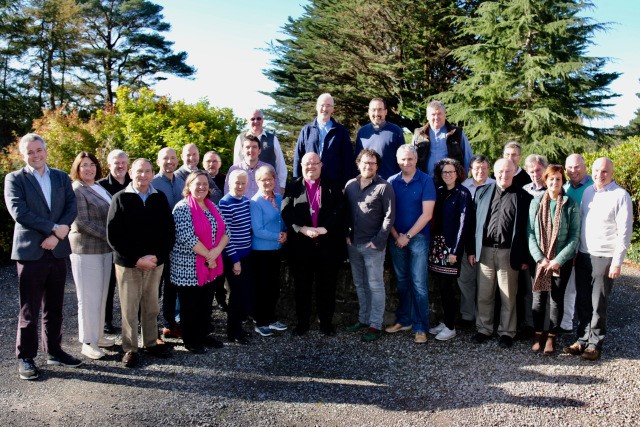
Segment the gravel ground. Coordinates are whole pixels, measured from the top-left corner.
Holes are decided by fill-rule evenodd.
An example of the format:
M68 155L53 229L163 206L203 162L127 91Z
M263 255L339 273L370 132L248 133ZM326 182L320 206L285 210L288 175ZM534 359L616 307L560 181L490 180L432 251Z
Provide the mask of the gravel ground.
M609 332L602 359L595 363L564 355L546 357L529 353L530 342L517 342L511 350L501 350L495 339L480 346L470 343L473 330L463 331L449 343L432 340L425 346L414 345L411 333L399 333L369 344L361 343L356 335L341 330L336 337L324 338L315 327L305 339L286 333L266 338L255 335L249 347L231 344L203 355L191 355L177 341L171 359L159 360L144 355L138 369L123 368L116 350L100 361L87 360L77 369L46 366L43 354L35 360L42 372L38 381L19 380L14 350L17 312L17 291L15 267L0 268L0 395L0 426L171 426L175 425L228 426L487 426L491 425L612 426L640 424L640 279L640 270L625 265L622 278L618 280L610 302ZM77 305L73 283L69 278L65 303L64 348L81 358L77 334ZM224 314L216 311L218 337L223 337ZM574 337L564 335L558 346L569 344Z

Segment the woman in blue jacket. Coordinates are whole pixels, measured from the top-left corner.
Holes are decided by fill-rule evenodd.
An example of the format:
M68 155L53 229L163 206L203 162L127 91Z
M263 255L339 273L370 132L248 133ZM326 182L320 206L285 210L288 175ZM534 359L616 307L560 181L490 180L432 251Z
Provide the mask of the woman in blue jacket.
M286 226L281 216L282 195L274 193L275 179L275 172L271 166L261 166L256 172L255 176L258 187L258 193L253 196L250 203L252 235L252 255L253 273L256 280L255 293L256 299L255 310L256 332L263 336L271 336L273 332L286 330L287 326L277 320L275 310L280 291L280 249L287 239Z

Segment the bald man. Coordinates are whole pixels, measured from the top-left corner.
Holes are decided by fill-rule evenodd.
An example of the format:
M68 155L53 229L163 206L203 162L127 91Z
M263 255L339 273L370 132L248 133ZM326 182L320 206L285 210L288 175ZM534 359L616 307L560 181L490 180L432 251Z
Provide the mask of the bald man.
M630 244L633 226L632 202L629 194L613 180L614 168L611 160L603 157L596 160L592 166L593 185L585 189L582 199L580 212L582 218L580 240L575 266L576 284L576 310L579 322L576 343L564 348L564 352L573 355L579 355L586 360L594 361L599 359L606 334L608 300L613 284L613 280L620 276L622 263Z
M476 237L475 254L469 254L469 261L472 266L478 263L478 288L476 325L478 332L473 338L474 342L480 344L489 339L493 333L494 325L494 311L496 284L500 291L501 307L498 330L499 340L498 344L502 348L512 347L517 325L515 305L519 271L526 269L528 256L527 235L528 211L531 195L513 184L516 167L512 160L503 158L496 161L494 171L496 182L479 188L475 193L476 213Z
M345 255L345 246L343 222L344 210L344 200L341 187L322 175L323 164L316 153L311 152L304 155L301 160L302 175L287 186L282 205L282 217L288 228L288 244L295 289L297 324L294 333L299 336L303 335L309 330L312 304L312 289L315 284L316 303L321 332L328 336L335 335L335 328L332 321L335 308L335 300L337 273Z
M198 147L194 144L186 144L182 150L181 157L183 164L175 173L178 177L186 181L187 176L194 171L198 170L199 154Z

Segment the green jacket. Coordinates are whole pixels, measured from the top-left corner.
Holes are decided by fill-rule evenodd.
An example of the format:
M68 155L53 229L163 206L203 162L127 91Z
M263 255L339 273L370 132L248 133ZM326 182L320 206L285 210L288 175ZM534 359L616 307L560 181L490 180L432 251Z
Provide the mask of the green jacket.
M579 210L579 205L565 194L563 197L563 204L561 218L561 226L557 236L556 255L555 259L561 266L574 257L576 253L580 236L580 230L581 220ZM545 257L541 249L541 241L539 233L538 218L542 196L533 199L530 205L528 226L529 236L529 249L532 257L536 263Z

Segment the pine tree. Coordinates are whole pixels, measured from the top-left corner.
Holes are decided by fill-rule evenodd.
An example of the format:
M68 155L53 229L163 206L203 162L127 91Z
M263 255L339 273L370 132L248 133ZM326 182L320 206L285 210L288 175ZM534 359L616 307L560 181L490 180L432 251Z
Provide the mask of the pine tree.
M425 116L425 105L433 95L447 89L449 85L461 72L456 60L449 55L456 30L452 18L467 13L456 1L383 0L376 2L364 0L312 0L300 18L288 20L282 31L287 37L273 42L269 50L277 57L265 74L279 86L267 95L273 96L277 107L268 114L278 122L286 124L293 133L313 117L316 98L323 92L330 92L336 100L336 118L352 130L367 121L367 105L372 97L383 97L387 101L390 120L409 127L420 125ZM475 2L463 2L468 7ZM459 38L455 43L461 43L465 39Z
M586 9L593 7L589 1L575 0L498 0L482 2L474 15L457 19L462 36L475 36L475 42L455 49L454 56L463 63L469 75L455 82L450 91L441 94L450 109L450 118L464 123L466 132L474 146L474 151L497 156L507 140L517 140L526 146L526 151L547 155L551 159L561 160L567 154L595 143L604 136L603 131L586 125L583 121L610 116L603 109L614 95L607 87L619 74L602 72L607 59L587 56L586 49L596 31L602 30L606 27L582 16Z

